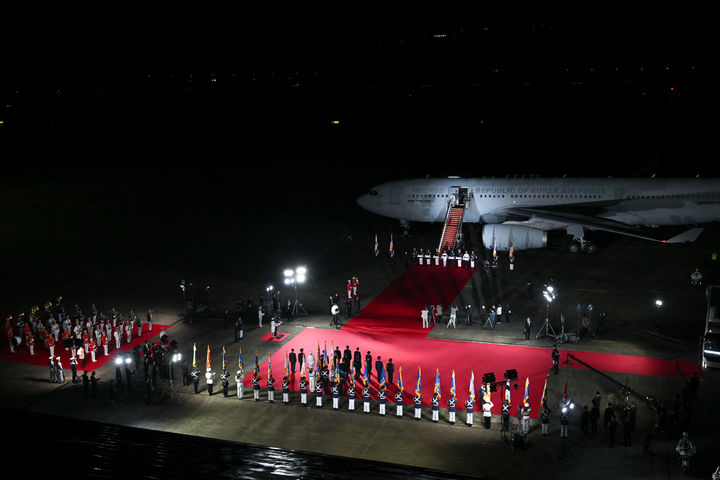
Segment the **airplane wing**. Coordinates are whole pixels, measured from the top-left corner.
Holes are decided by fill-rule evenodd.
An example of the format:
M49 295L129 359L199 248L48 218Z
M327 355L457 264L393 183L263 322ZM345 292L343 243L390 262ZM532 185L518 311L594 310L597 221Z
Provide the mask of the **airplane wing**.
M567 224L569 228L574 225L583 227L592 230L601 230L651 241L666 243L682 243L695 241L704 229L699 227L692 228L680 234L667 239L649 235L640 228L597 216L584 214L533 208L513 207L504 211L509 219L513 217L532 218L556 223Z

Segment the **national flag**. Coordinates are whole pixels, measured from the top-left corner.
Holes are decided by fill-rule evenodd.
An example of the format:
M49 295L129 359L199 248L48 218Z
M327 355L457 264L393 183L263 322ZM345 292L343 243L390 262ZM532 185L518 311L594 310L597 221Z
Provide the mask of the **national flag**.
M506 382L504 396L505 400L509 405L511 402L511 387L509 378Z
M400 392L402 392L404 391L404 387L402 377L402 366L399 367L398 381L397 385Z
M353 383L354 386L355 376L355 371L354 364L351 363L350 378L350 379Z
M255 376L259 377L260 374L258 357L257 350L255 352Z
M496 240L497 239L493 238L493 252L492 254L494 259L498 258L497 257Z
M436 376L435 380L434 391L437 395L438 399L441 398L441 390L439 373L439 369L436 369Z
M379 254L379 250L378 243L377 234L375 234L374 251L375 256L377 256Z
M421 369L419 365L418 367L418 372L417 376L415 392L415 396L421 396Z
M285 376L289 376L289 366L288 355L286 351L285 353L285 357L284 372Z
M223 345L222 363L222 370L225 371L226 369L226 353L225 348Z
M509 258L512 260L514 257L514 245L511 243L509 250Z
M363 384L366 388L369 384L369 379L367 363L364 366L363 380Z
M562 395L563 400L567 400L568 397L567 392L567 387L568 385L566 380L564 387L563 396Z
M474 373L472 370L471 372L471 376L469 390L469 400L474 401L475 399L474 377Z
M244 364L242 354L242 350L240 346L240 351L238 359L238 368L240 372L240 376L242 377L244 373Z
M523 403L523 404L528 403L529 403L529 377L526 377L525 388Z
M334 380L336 384L339 384L340 382L340 378L339 363L336 363L335 370L335 375Z
M381 369L379 381L379 390L382 390L386 388L386 380L385 369L383 366Z
M267 377L269 380L272 376L271 358L270 354L268 354L268 377Z
M208 344L207 350L206 367L207 370L210 370L211 368L210 352L210 348Z
M193 368L197 368L196 354L197 350L196 344L194 342L193 347L193 365L192 363Z
M456 390L455 375L454 369L453 369L451 378L450 395L451 398L455 398L456 394Z
M547 377L546 377L544 386L541 398L541 407L545 407L547 404Z
M394 248L393 239L393 235L391 232L391 235L389 247L389 252L391 259L394 255Z

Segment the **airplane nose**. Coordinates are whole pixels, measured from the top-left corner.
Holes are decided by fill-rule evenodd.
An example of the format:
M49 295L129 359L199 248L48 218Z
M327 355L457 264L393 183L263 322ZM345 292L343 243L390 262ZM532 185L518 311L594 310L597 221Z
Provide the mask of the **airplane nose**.
M369 210L370 203L370 199L368 194L366 194L359 197L358 197L356 201L359 206L367 210Z

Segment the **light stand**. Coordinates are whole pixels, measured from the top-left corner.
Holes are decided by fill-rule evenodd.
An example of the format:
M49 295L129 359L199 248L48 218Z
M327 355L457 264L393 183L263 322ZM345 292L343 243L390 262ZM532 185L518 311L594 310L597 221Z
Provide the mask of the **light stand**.
M306 281L307 269L305 266L300 266L295 269L287 269L283 272L285 277L284 282L287 285L293 285L295 293L294 311L294 315L308 315L298 297L298 292L297 287L298 283L302 284Z
M544 333L542 327L538 331L536 335L536 339L542 336L549 336L551 331L557 342L557 336L549 320L550 314L550 306L552 302L556 299L558 295L556 290L550 285L546 285L546 286L542 293L546 300L546 313Z
M161 395L161 399L165 397L165 393L169 390L170 396L170 400L174 402L178 405L180 405L179 395L174 388L173 369L172 367L173 363L178 363L181 359L181 353L174 353L168 361L168 384L163 391Z

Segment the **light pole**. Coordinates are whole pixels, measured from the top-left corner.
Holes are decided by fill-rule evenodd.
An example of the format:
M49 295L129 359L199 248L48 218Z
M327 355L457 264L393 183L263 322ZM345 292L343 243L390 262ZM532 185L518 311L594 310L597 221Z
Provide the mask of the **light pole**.
M656 325L656 332L659 333L659 332L660 311L663 304L663 301L660 299L655 299L655 304L657 308Z
M284 270L284 283L290 286L291 284L294 288L295 293L294 312L298 315L307 315L307 313L298 299L298 294L297 285L305 282L307 277L307 267L303 266L298 266L297 268Z

